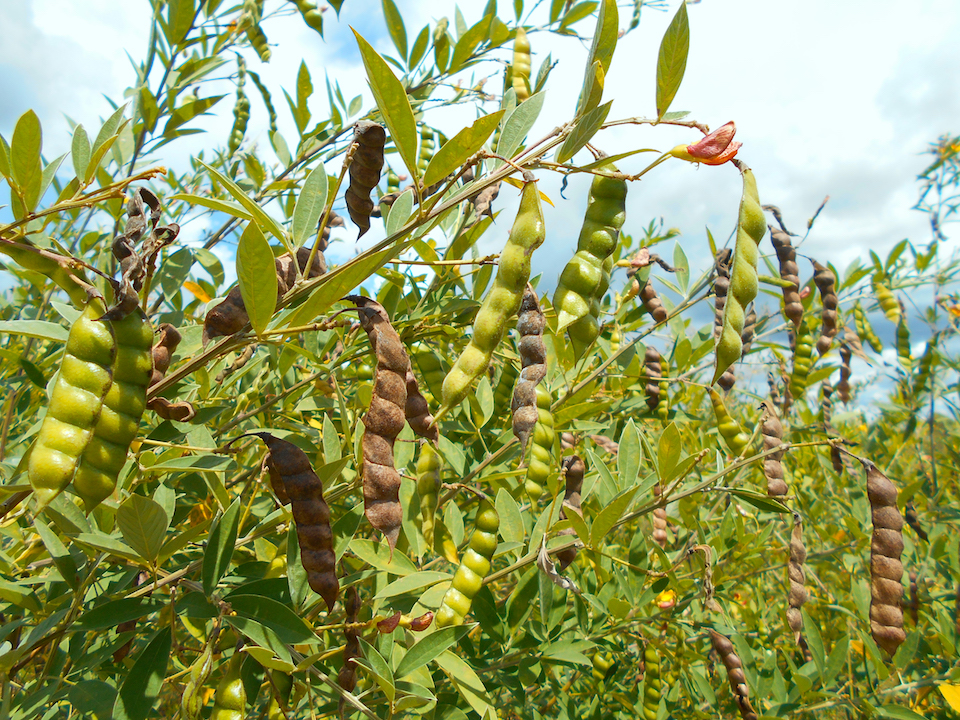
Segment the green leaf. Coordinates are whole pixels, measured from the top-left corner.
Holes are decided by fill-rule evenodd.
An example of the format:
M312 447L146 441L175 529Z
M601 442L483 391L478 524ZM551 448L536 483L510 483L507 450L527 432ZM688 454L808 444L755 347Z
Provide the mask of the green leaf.
M145 469L149 472L153 472L177 470L185 470L223 472L235 465L234 461L228 457L220 455L189 455L175 458L153 465Z
M190 526L187 530L167 540L162 547L158 559L158 563L162 564L171 557L195 539L204 533L212 522L212 518L207 518L196 525Z
M822 678L824 674L826 657L823 643L818 623L813 620L805 608L801 608L803 627L803 634L819 674Z
M612 105L612 100L605 104L590 111L579 120L571 133L566 137L557 154L557 162L564 163L570 159L592 139L605 121Z
M591 531L591 547L600 547L600 543L619 520L630 505L634 496L639 489L638 484L618 495L602 509L593 523Z
M236 269L239 286L245 307L250 319L251 326L258 336L265 330L276 309L278 290L275 259L269 244L258 226L255 222L250 222L240 237L236 257Z
M297 200L292 219L292 233L294 246L298 248L305 245L308 239L316 233L317 227L326 205L328 192L328 179L324 165L321 163L307 176Z
M178 193L167 198L171 201L178 200L184 201L192 205L197 205L221 212L245 221L250 221L254 218L245 208L238 203L222 199L188 193Z
M382 0L382 5L384 17L390 35L401 59L406 59L408 51L406 31L402 16L393 0Z
M32 522L59 572L64 581L74 590L78 589L79 581L76 564L73 558L58 536L38 517L34 517Z
M286 645L276 634L273 630L250 618L237 615L232 615L224 618L228 624L234 628L237 632L248 638L261 647L271 650L275 656L285 663L292 663L292 658Z
M172 640L170 628L165 626L142 651L127 675L120 689L114 706L113 715L114 720L144 720L150 715L158 696L165 676L171 648Z
M66 342L69 332L61 325L51 322L36 320L14 320L12 321L0 321L0 333L8 333L14 335L19 335L62 343Z
M367 670L371 673L391 704L394 702L396 695L395 680L389 665L378 651L362 638L358 638L365 662L360 664L365 665Z
M479 45L489 37L490 25L489 19L482 19L460 36L455 46L449 67L447 71L451 73L461 69L473 54Z
M452 580L452 575L448 573L431 571L422 571L401 578L388 584L375 595L375 599L381 599L406 594L422 588L434 585L440 582Z
M95 532L93 533L81 533L74 537L74 542L83 545L85 545L99 551L125 558L135 562L139 561L141 558L135 551L119 539L100 533Z
M518 105L505 121L503 129L498 140L496 153L505 158L512 159L514 155L537 120L546 95L542 92L533 95L524 102ZM499 160L494 160L494 167L503 163Z
M496 716L495 709L480 678L467 662L449 650L445 650L437 656L437 662L440 667L448 676L467 703L483 718L488 709Z
M309 594L308 578L298 551L298 538L295 523L291 523L287 533L286 545L287 577L288 588L294 607L302 608ZM335 536L339 535L335 532Z
M12 178L24 196L25 212L32 212L39 201L42 178L41 156L42 134L40 122L34 110L29 110L19 118L11 140L10 159Z
M208 170L211 174L247 211L254 218L261 229L266 231L273 235L286 247L287 239L282 229L275 220L271 217L234 182L214 168L198 160L200 164Z
M461 166L464 162L481 148L499 123L504 111L500 110L494 113L480 117L472 125L461 130L451 139L443 144L431 160L423 178L424 185L429 186L441 180Z
M408 650L398 665L395 674L395 678L403 678L429 663L450 647L454 645L476 625L472 624L445 627L421 639Z
M76 710L87 715L93 714L98 718L106 718L111 717L113 707L116 701L117 691L115 687L102 680L91 679L82 681L70 688L68 695L69 700Z
M241 506L240 499L236 499L230 506L219 520L211 532L203 558L202 569L202 577L204 592L209 597L229 566L234 550L238 532L239 517Z
M93 153L95 154L105 146L110 140L116 136L119 131L125 110L127 105L122 105L104 122L93 144ZM91 178L90 169L88 166L87 171L87 176Z
M124 598L104 603L84 613L78 618L76 628L91 631L110 629L121 623L139 619L164 608L166 604L158 600L146 600L142 598Z
M151 562L156 562L162 547L169 524L168 516L158 502L134 493L117 510L116 521L124 540L143 558Z
M762 511L784 514L793 512L789 508L779 501L764 494L756 491L739 488L733 488L728 491L732 495L738 497Z
M675 425L672 421L663 431L658 443L658 457L659 477L661 482L665 483L674 478L673 474L678 464L682 447L680 435Z
M689 25L685 2L681 2L679 7L664 35L660 46L656 74L656 103L658 120L663 119L681 84L684 74L689 48Z
M370 86L379 110L389 130L389 133L415 184L419 179L419 172L417 166L417 135L415 118L406 92L402 84L384 60L362 36L354 30Z
M71 148L72 162L76 176L79 180L83 178L91 157L91 148L89 139L83 125L77 125L74 131Z
M905 707L896 705L886 705L876 709L880 717L893 718L896 720L925 720L927 716L918 713Z
M619 488L629 487L635 484L639 476L641 457L640 436L631 418L624 428L619 441L619 449L617 454L618 484Z
M349 545L351 551L355 553L360 559L378 569L396 575L407 576L418 571L417 567L403 554L396 550L390 555L389 548L384 544L375 545L373 541L363 538L354 538Z
M619 19L616 0L603 0L598 17L590 53L587 59L582 87L577 109L577 116L582 116L599 106L602 97L603 79L609 72L619 33Z
M386 234L389 236L398 232L411 217L415 200L413 189L407 189L401 193L390 207L386 216L385 225Z
M409 68L413 68L417 66L426 54L430 38L429 25L426 25L418 35L411 50L409 58L407 63Z
M295 614L290 608L273 599L259 595L230 595L229 600L230 606L238 615L252 619L269 628L284 642L290 644L307 643L316 639L315 635L302 619Z
M500 518L499 534L507 542L523 542L525 535L525 531L522 516L518 503L506 489L500 488L496 496L495 506Z

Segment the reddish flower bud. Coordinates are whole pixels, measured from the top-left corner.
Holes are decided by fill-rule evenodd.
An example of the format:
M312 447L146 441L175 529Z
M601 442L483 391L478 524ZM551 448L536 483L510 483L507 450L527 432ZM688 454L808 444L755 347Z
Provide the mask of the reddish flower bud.
M680 145L672 149L669 154L675 157L691 162L712 165L720 165L735 157L742 143L733 140L736 130L735 122L731 121L707 135L697 143L689 145Z

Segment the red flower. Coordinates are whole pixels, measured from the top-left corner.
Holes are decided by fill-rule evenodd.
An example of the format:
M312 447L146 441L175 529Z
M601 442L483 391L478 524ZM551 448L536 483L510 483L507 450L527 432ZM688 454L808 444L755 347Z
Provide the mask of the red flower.
M733 140L736 130L735 122L731 121L706 136L698 142L690 145L680 145L672 149L669 154L675 157L691 162L712 165L720 165L735 157L742 143Z

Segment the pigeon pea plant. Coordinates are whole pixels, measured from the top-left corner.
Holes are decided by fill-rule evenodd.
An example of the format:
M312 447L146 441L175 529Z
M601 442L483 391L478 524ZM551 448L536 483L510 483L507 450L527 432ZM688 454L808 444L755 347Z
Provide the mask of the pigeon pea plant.
M478 4L430 22L412 36L395 0L381 0L389 50L338 20L353 0L321 8L304 1L151 0L150 41L126 98L95 132L75 124L66 158L45 156L40 120L28 109L0 144L0 175L10 190L0 220L5 282L0 313L0 715L11 718L334 717L514 718L925 717L957 701L960 583L957 540L959 263L947 250L960 179L957 137L934 144L917 208L930 215L933 237L842 268L819 256L807 278L798 263L822 206L799 235L749 166L750 141L670 109L685 72L696 5L678 4L651 69L651 116L615 118L603 82L640 19L640 0L627 18L615 2ZM689 237L636 216L641 177L679 159L743 195L730 243ZM303 54L280 33L283 22L300 22L348 55L356 47L371 94L351 97L342 79L328 74L323 98L307 61L285 87L266 80L263 63ZM569 92L541 48L570 40L570 55L588 50L575 113L539 136L545 97ZM656 148L669 130L690 141L643 160L645 149L618 146L611 129L626 125ZM811 388L828 387L837 374L840 400L828 418ZM186 164L170 152L197 131L210 138ZM438 110L455 105L476 110L473 124L452 127ZM570 271L536 274L546 246ZM581 255L564 217L588 218ZM94 491L80 477L86 465L110 470ZM715 286L729 288L714 334ZM731 258L731 272L715 283L718 256ZM563 198L548 181L575 180Z

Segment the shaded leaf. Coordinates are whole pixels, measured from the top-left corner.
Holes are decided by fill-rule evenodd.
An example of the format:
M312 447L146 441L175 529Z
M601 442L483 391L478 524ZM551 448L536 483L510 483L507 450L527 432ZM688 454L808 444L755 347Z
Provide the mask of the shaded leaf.
M240 499L233 502L220 519L210 534L208 544L204 554L202 566L202 577L204 593L208 596L212 593L229 566L233 553L238 531L239 517L241 506Z
M401 679L435 659L448 648L454 645L476 625L470 624L465 625L445 627L421 639L408 650L398 665L394 676Z
M113 716L114 720L144 720L151 713L157 698L165 676L172 642L170 627L164 627L142 651L127 675L119 691L114 707Z

